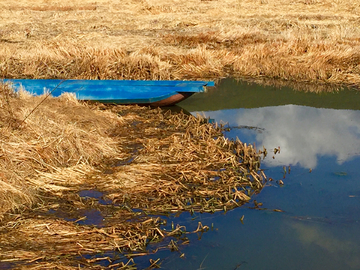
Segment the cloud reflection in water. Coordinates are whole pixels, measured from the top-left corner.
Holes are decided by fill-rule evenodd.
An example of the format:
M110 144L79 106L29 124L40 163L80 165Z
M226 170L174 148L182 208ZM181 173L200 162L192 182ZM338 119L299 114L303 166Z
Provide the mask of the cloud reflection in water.
M323 226L318 226L315 224L303 224L298 222L296 223L292 223L291 226L295 231L295 236L296 234L300 241L305 247L315 246L318 247L329 254L327 255L332 258L332 260L336 261L340 261L351 269L360 269L360 248L357 242L344 239L335 235L330 231L326 230Z
M305 168L316 168L318 156L336 156L339 164L351 159L353 157L360 154L360 111L348 110L340 110L317 108L294 105L285 105L283 106L267 107L248 109L239 109L205 112L205 116L213 118L218 122L223 121L229 123L230 127L243 126L250 126L259 128L265 130L262 132L251 131L254 141L259 149L264 146L269 150L279 146L281 147L281 154L276 156L276 162L270 158L265 159L264 163L268 166L289 165L299 165ZM249 133L249 129L241 132Z

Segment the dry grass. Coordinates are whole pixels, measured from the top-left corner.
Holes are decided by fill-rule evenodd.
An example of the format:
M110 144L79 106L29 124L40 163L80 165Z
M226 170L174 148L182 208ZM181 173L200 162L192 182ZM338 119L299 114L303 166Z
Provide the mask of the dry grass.
M252 145L247 146L238 141L234 142L224 138L221 132L210 124L202 123L203 119L180 114L173 115L169 113L163 114L153 111L153 115L148 112L149 121L144 120L144 116L138 117L133 121L143 123L129 126L127 130L127 136L135 139L137 149L133 156L132 166L122 166L112 169L112 173L107 177L98 177L97 187L107 191L108 196L113 201L122 204L126 203L132 208L144 209L149 212L163 213L183 211L193 211L209 212L220 211L237 207L250 199L250 195L262 189L264 182L264 175L260 173L260 157ZM121 179L120 183L117 179Z
M129 1L53 1L33 0L29 1L1 1L0 6L0 14L2 18L0 25L0 76L11 78L17 77L40 78L156 79L215 78L230 76L239 77L245 76L278 79L289 81L336 84L345 84L358 86L360 80L359 71L359 17L360 7L356 2L349 0L300 0L296 1L274 0L246 0L204 1L194 0L183 2L176 2L168 0Z
M161 230L162 220L147 217L145 212L164 213L183 211L196 211L209 212L231 209L248 201L251 195L263 187L265 176L260 169L260 158L254 147L223 139L221 130L196 118L182 114L174 115L140 107L104 107L81 103L67 94L58 99L48 98L37 110L32 111L44 97L31 97L23 92L16 95L5 86L0 86L0 212L1 218L0 262L23 262L16 267L26 269L78 269L79 265L88 268L103 268L96 263L99 259L109 260L110 267L132 268L125 264L112 265L112 257L86 259L84 255L116 250L125 255L135 251L145 255L148 243L171 237L186 235L185 228L179 226L170 231ZM202 79L226 77L248 77L259 80L267 79L335 85L340 84L358 86L360 81L359 20L360 5L350 0L302 0L296 1L274 0L243 0L174 2L169 0L126 1L52 0L13 1L5 0L0 2L0 77L10 78L156 79ZM64 220L49 211L64 211L76 218L82 218L77 209L84 209L96 207L114 218L107 219L102 229ZM96 200L84 201L77 193L84 189L100 191L117 206L113 209L100 205ZM142 208L141 216L132 212L131 208ZM203 231L208 229L200 224L198 230Z
M194 212L206 212L225 211L239 206L249 201L251 195L262 190L266 180L265 174L260 169L260 155L253 146L225 139L220 128L208 123L205 119L181 113L174 113L143 107L94 104L80 102L68 93L56 98L42 96L34 97L25 92L14 93L7 85L0 84L0 229L0 262L17 262L19 268L27 269L31 268L51 269L58 267L65 269L74 269L79 266L101 268L96 263L101 252L113 251L128 255L134 251L146 256L148 244L177 236L180 242L186 243L186 228L180 225L170 231L162 228L164 220L148 216L148 214L166 214L183 211ZM102 227L79 225L78 221L84 220L84 212L88 210L100 211L105 217ZM78 194L84 190L95 190L111 203L105 205L94 199L85 199ZM161 247L173 249L176 245L172 242ZM205 231L209 228L200 224L197 231ZM127 268L131 266L118 264L117 266ZM116 259L108 258L111 263L115 263ZM135 208L142 210L136 213Z
M45 96L33 97L24 93L20 93L18 98L7 86L1 86L0 103L1 117L0 122L1 150L0 148L1 186L0 198L1 208L0 215L8 210L26 202L30 203L33 198L32 194L37 186L23 184L33 182L44 173L58 173L69 168L76 173L80 170L85 171L90 167L108 158L121 158L123 155L117 143L107 136L108 129L121 125L122 121L118 116L104 112L100 114L81 104L72 95L64 95L58 99L49 98L42 104L41 108L31 113L33 109ZM63 189L69 183L63 183L59 190ZM39 187L46 188L47 186L39 183ZM51 189L56 190L55 184Z

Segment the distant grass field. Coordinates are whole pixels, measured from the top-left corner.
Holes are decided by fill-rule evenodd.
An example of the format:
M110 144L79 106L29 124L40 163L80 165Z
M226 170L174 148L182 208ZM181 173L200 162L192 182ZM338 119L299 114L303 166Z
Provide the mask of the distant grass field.
M74 78L97 79L188 79L234 77L281 79L286 81L328 84L344 84L358 86L360 82L360 16L360 5L357 1L347 0L247 0L204 1L198 0L180 1L160 0L139 1L135 0L115 1L66 0L58 1L45 0L19 1L4 0L0 2L0 77L13 78Z

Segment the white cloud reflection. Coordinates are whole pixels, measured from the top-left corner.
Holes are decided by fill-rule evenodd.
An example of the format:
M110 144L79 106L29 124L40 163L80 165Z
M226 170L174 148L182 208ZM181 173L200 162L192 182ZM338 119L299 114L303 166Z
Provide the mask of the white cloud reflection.
M258 148L264 146L269 150L279 146L281 147L281 154L276 156L276 163L271 159L265 159L264 163L268 166L277 165L293 165L297 164L306 168L316 168L318 156L323 156L327 155L336 156L339 164L347 160L360 153L360 111L315 108L295 105L284 105L286 106L267 107L248 109L240 109L206 112L205 115L209 117L214 118L217 122L221 121L228 122L231 127L238 126L250 126L264 129L262 133L253 131L254 140Z
M304 246L309 247L313 245L320 248L328 253L329 258L333 260L342 262L343 264L348 266L348 269L360 269L360 249L359 245L355 241L334 235L331 231L325 229L325 228L315 224L303 224L299 223L292 223L291 226L295 231L300 241ZM292 238L295 234L291 234Z

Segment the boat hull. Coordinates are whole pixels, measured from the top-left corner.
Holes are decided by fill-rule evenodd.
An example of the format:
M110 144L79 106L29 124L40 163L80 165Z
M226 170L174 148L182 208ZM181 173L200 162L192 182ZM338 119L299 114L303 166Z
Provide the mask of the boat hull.
M155 106L168 106L173 105L196 93L204 92L206 86L214 86L214 82L198 81L142 81L120 80L61 80L57 79L53 80L41 79L5 79L4 82L10 85L16 91L23 89L35 95L42 95L48 93L55 97L59 96L66 92L74 93L79 100L83 100L98 101L106 103L127 104L139 104Z

